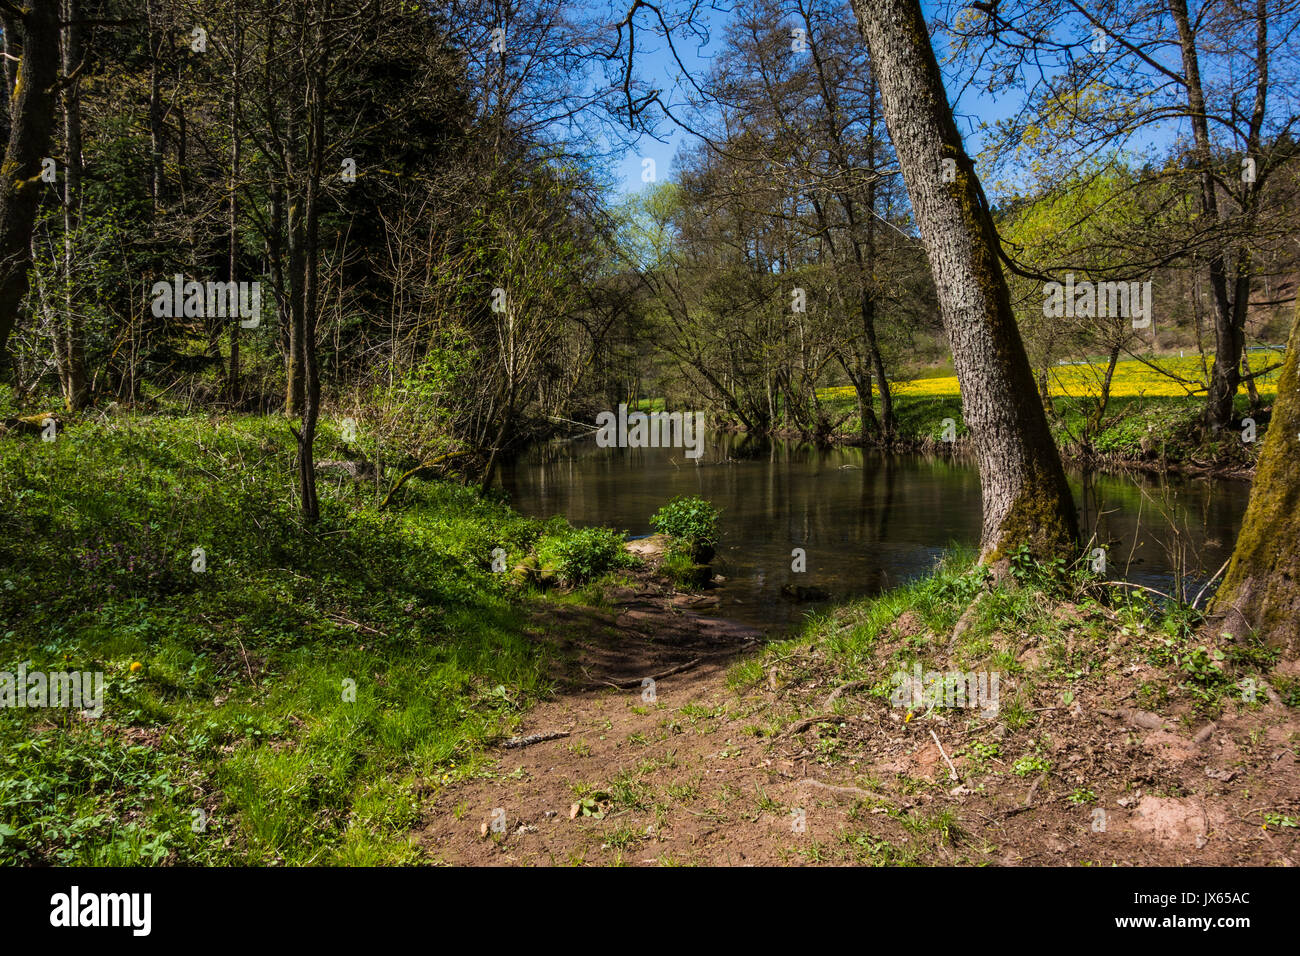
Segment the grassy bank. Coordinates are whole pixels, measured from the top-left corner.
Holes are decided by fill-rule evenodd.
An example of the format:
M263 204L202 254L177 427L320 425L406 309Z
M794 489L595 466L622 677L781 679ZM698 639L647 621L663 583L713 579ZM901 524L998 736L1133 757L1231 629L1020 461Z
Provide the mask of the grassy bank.
M1222 641L1206 631L1194 609L1150 603L1142 592L1102 587L1089 575L1019 563L1011 580L997 585L967 558L945 560L931 575L880 596L835 608L809 623L802 634L732 668L728 681L756 732L769 740L766 765L802 765L812 784L782 806L769 799L772 814L808 813L806 835L781 839L786 860L837 864L1134 864L1289 865L1300 843L1300 809L1295 800L1293 770L1300 756L1300 669L1263 645ZM972 695L974 675L1001 677L990 706L952 692L955 685Z
M1115 682L1124 683L1134 664L1149 674L1134 692L1136 707L1177 711L1187 724L1221 717L1227 711L1258 708L1268 699L1265 693L1248 700L1241 689L1244 682L1274 681L1277 699L1291 708L1300 705L1300 682L1288 673L1273 674L1279 653L1261 644L1223 644L1204 631L1202 613L1187 605L1162 601L1139 589L1103 585L1090 570L1041 565L1025 555L1013 558L1010 580L998 583L968 555L953 553L926 576L878 597L845 604L811 621L799 636L770 646L766 654L736 667L731 680L739 687L759 681L773 664L807 657L810 667L787 670L792 680L828 686L860 682L860 692L888 703L893 673L955 669L997 671L1014 679L1015 694L1001 706L1001 718L1012 730L1028 726L1039 720L1029 708L1040 703L1068 705Z
M0 709L0 863L107 863L381 864L415 859L408 835L424 795L475 769L475 753L549 688L546 651L527 631L527 611L536 594L492 568L492 549L504 549L508 568L535 551L559 561L593 552L563 521L532 521L453 483L411 481L392 512L377 511L383 488L337 475L321 479L322 521L309 531L298 520L291 483L292 437L279 418L115 418L67 428L48 444L35 435L0 437L0 670L104 672L104 711L97 720L70 709ZM343 457L337 434L326 432L317 445L320 457Z

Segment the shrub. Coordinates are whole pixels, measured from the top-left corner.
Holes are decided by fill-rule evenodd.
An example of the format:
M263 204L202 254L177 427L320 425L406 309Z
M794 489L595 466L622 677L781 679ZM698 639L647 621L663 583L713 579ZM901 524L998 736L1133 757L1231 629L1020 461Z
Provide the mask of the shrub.
M716 545L718 540L717 523L720 512L716 507L706 500L697 496L676 496L650 518L650 525L656 531L685 542L695 554L710 550Z
M543 567L554 569L561 582L566 585L582 584L627 564L629 557L623 548L623 535L606 528L584 528L555 534L539 541L537 548L538 558Z

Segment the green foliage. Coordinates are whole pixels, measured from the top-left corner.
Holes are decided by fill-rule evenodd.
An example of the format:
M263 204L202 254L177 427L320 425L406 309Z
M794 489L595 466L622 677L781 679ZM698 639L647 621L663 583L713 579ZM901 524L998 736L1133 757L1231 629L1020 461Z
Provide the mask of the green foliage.
M1272 679L1272 683L1280 698L1283 705L1292 708L1300 707L1300 677L1295 677L1279 674L1275 674Z
M1230 679L1221 666L1225 656L1222 651L1209 651L1204 645L1176 653L1173 659L1189 680L1206 687L1228 683Z
M563 584L571 586L588 582L619 568L628 567L632 559L623 548L624 536L611 530L602 528L571 529L542 538L537 544L537 555L542 567L554 569Z
M673 498L650 518L650 526L656 531L688 543L694 551L715 547L718 540L717 522L721 511L702 497L681 495Z
M1061 555L1045 558L1035 555L1028 544L1022 544L1008 554L1010 560L1012 576L1020 583L1037 587L1050 592L1060 588L1068 576L1067 560Z
M1050 771L1052 765L1040 755L1032 754L1018 759L1013 766L1013 771L1016 775L1024 777L1040 773L1046 773Z
M698 566L688 546L675 542L665 553L658 570L667 577L677 588L689 590L699 584L696 570Z
M527 519L457 483L415 480L400 513L376 513L373 489L360 482L321 482L322 521L310 530L299 522L291 470L293 439L277 419L120 417L67 427L52 444L19 434L0 437L0 497L11 503L0 515L0 669L103 672L104 714L94 721L60 710L0 708L0 863L104 865L157 864L391 864L418 858L409 838L424 793L471 769L484 742L510 729L520 710L550 687L545 648L529 637L512 576L491 571L491 551L499 546L516 559L563 530L565 556L582 574L592 574L621 552L618 534ZM206 571L190 570L195 546L206 550ZM195 832L196 809L208 822Z

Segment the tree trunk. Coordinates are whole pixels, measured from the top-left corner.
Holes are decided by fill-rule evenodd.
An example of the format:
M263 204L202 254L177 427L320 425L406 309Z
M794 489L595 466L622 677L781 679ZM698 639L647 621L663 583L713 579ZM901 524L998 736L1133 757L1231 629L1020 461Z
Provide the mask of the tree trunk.
M881 404L881 415L880 424L884 441L888 444L892 442L895 429L892 395L886 375L875 327L875 298L871 290L863 290L862 317L864 332L875 378L879 385ZM869 386L868 388L868 401L872 400ZM871 257L874 262L874 249Z
M8 13L0 11L0 27L3 31L3 40L5 95L3 138L7 142L10 131L11 116L10 112L15 84L17 80L17 70L22 47L16 42L17 20Z
M1055 409L1051 398L1049 380L1049 373L1047 367L1043 366L1038 371L1036 382L1039 398L1043 405L1046 414L1050 417L1055 416Z
M1250 402L1251 411L1258 411L1262 404L1262 400L1254 377L1250 367L1247 350L1243 349L1241 357L1241 367L1244 379L1246 383Z
M286 217L288 306L288 345L286 375L286 398L284 414L294 418L302 413L305 388L304 329L304 290L305 266L301 195L292 195L287 197L288 208Z
M31 254L30 246L40 193L41 160L46 156L54 123L55 91L59 62L59 33L58 0L33 0L22 16L22 56L10 111L11 127L3 164L0 168L0 375L8 374L8 339L17 321L18 311L28 289Z
M1100 432L1102 424L1108 405L1115 371L1119 357L1120 349L1119 345L1113 345L1108 356L1108 363L1104 375L1100 394L1085 431L1085 439L1090 446L1093 437Z
M299 437L299 468L303 515L305 522L312 524L319 520L319 505L315 478L314 439L319 417L320 399L319 367L316 352L316 332L320 302L319 287L319 212L324 144L325 81L323 60L326 54L322 37L323 11L316 11L317 17L307 89L308 125L307 163L303 218L303 247L300 253L303 281L301 301L300 353L304 380L301 431Z
M1240 357L1244 342L1243 327L1246 302L1240 302L1236 308L1229 294L1224 253L1217 247L1209 259L1208 271L1214 309L1215 355L1205 408L1205 425L1213 434L1232 424L1234 399L1240 382ZM1217 228L1220 219L1215 184L1212 172L1212 153L1206 108L1193 29L1189 17L1186 0L1169 0L1169 9L1178 29L1200 184L1200 200L1201 214L1212 228ZM1235 292L1239 299L1242 294L1241 280L1243 269L1239 266ZM1245 276L1245 296L1249 296L1249 277Z
M1077 547L1077 515L1042 405L1037 401L1032 371L1014 318L1009 291L998 260L998 239L972 163L965 153L950 108L918 0L852 0L859 24L870 51L873 71L882 94L883 111L927 251L962 394L963 414L971 431L980 470L983 502L981 560L999 561L1008 551L1026 543L1037 554L1073 552ZM953 183L942 182L945 165L957 172Z
M81 124L78 82L72 81L64 90L65 161L63 202L64 240L64 309L56 324L56 357L65 405L69 412L81 411L89 402L90 390L86 369L81 323L76 313L77 303L74 287L76 269L75 258L75 238L79 223L82 161ZM65 80L75 71L80 61L80 28L77 24L78 8L76 0L63 0L63 19L67 24L63 30L62 69Z
M161 59L162 43L157 22L157 0L149 0L147 10L150 71L150 95L148 112L150 132L150 191L154 215L159 214L165 201L165 184L163 160L163 121L161 79Z
M872 387L872 373L862 360L860 353L854 356L854 369L850 367L842 353L836 357L853 386L856 396L860 422L860 445L866 448L871 442L871 436L880 430L874 409Z
M238 281L237 191L240 161L240 146L238 125L239 67L242 48L242 34L237 8L233 16L235 33L232 51L230 117L231 155L231 165L229 185L228 228L228 277L231 284ZM240 363L239 344L240 320L236 318L230 322L228 392L231 402L238 404L240 400Z
M1226 575L1209 608L1219 631L1241 636L1252 634L1274 646L1288 645L1293 653L1300 642L1300 551L1294 544L1300 537L1300 456L1297 452L1300 421L1300 307L1298 304L1282 369L1272 416L1258 463L1249 503Z

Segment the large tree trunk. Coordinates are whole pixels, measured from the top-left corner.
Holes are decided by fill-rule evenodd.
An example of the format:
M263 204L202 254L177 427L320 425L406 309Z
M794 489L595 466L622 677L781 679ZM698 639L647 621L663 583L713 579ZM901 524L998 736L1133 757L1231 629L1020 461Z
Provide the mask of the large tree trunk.
M949 107L919 0L852 0L882 96L883 110L935 278L942 316L962 394L963 414L971 431L981 475L983 514L981 559L994 562L1023 543L1037 554L1072 552L1077 546L1077 514L1042 405L1037 399L1033 375L1014 318L1009 292L998 259L998 239L972 163L965 153ZM952 161L956 180L943 183L944 160Z
M8 374L8 339L16 323L19 308L28 289L32 234L40 193L41 160L47 155L54 120L55 92L59 62L59 31L58 0L32 0L22 16L22 56L10 110L11 128L0 177L0 375Z
M1239 635L1254 634L1273 645L1289 645L1293 652L1300 643L1300 550L1295 546L1300 537L1300 455L1297 450L1300 420L1300 308L1298 304L1269 426L1259 460L1246 513L1224 581L1209 608L1219 623L1216 630Z

